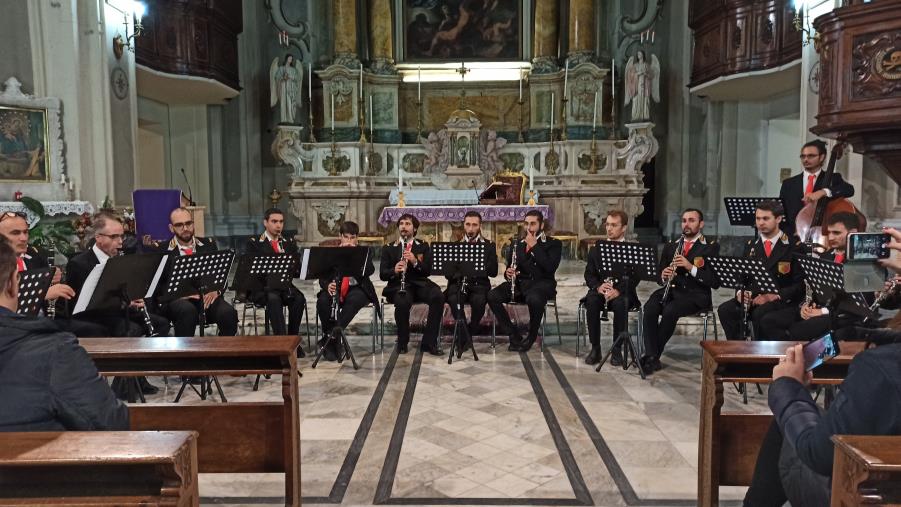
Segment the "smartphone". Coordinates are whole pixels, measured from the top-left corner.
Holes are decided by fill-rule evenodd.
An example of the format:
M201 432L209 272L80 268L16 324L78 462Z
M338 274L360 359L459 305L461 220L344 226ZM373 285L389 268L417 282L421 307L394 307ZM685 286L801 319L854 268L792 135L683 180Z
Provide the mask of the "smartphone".
M846 251L848 260L874 260L888 258L890 254L888 245L891 240L889 234L879 233L850 233L848 236L848 243Z
M826 361L836 356L840 353L838 342L833 337L831 333L827 334L815 340L803 345L803 352L805 367L805 371L810 371L822 364Z

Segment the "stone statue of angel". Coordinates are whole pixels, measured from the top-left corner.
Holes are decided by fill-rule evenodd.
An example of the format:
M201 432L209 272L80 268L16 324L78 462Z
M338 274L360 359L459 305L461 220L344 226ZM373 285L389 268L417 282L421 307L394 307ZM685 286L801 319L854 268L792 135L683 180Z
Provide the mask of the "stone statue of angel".
M422 141L422 145L426 148L426 158L424 162L423 171L423 175L442 174L446 171L449 162L448 141L449 137L446 128L437 132L432 132L428 134L427 138Z
M300 92L300 85L303 79L303 71L291 53L285 55L283 62L279 65L279 59L275 58L270 67L270 100L272 108L279 106L280 124L296 124L297 109L299 108Z
M650 100L660 103L659 92L660 66L657 57L651 54L648 62L644 50L639 50L636 55L629 58L625 68L625 94L624 105L631 105L631 121L650 120Z
M496 173L503 170L503 161L499 158L500 151L507 143L507 139L497 136L496 130L482 130L480 137L480 143L479 164L480 168L490 181Z

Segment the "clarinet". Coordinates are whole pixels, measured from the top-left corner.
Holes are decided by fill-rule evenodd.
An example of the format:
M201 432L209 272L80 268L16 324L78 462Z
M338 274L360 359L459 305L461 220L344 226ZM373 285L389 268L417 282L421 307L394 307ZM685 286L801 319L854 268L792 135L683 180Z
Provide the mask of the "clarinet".
M512 244L511 261L510 266L515 271L511 277L511 297L510 302L513 303L515 302L515 294L516 272L517 257L516 253L519 240L514 240Z
M406 294L406 282L407 264L406 260L404 264L404 269L401 273L400 286L398 293L401 294ZM403 253L411 251L412 247L412 239L409 243L404 239L402 237L402 244L403 242L402 251L402 260L403 258Z
M608 302L606 294L604 304L602 309L602 313L599 320L605 322L609 321L608 310ZM615 283L615 279L609 276L604 279L603 283L611 283L611 284Z
M674 268L672 275L668 278L666 282L666 286L661 300L664 305L668 302L669 297L671 288L676 275L675 270L675 262L675 258L681 254L684 242L684 235L681 235L676 247L670 266L672 268Z
M46 316L49 318L54 319L56 315L56 307L57 299L52 299L47 301ZM55 267L55 249L51 248L48 251L47 260L51 270L60 269ZM61 281L62 284L62 278Z
M339 302L340 298L341 284L336 276L335 281L336 288L335 289L335 293L332 298L331 311L330 313L334 323L334 326L337 326L339 310Z
M891 285L888 289L881 292L874 302L868 309L872 312L876 312L880 307L888 298L893 296L898 290L899 282L895 280L892 280Z

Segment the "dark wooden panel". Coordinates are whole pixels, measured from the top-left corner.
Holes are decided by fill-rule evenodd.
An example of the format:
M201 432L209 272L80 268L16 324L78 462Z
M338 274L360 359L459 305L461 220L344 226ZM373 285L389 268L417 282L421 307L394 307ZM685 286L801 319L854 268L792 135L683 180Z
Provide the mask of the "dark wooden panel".
M243 30L241 0L147 0L147 14L144 19L145 30L141 37L136 38L136 59L137 63L162 72L214 79L236 90L240 88L238 74L238 36Z
M746 486L750 484L759 451L764 437L773 419L772 414L721 414L720 419L720 481L720 485L729 485Z

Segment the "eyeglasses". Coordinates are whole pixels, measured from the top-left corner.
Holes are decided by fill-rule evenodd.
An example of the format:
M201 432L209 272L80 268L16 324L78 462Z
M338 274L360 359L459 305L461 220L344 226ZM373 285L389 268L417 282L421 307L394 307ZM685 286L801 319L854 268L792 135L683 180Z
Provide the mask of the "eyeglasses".
M821 156L822 155L816 154L801 154L799 157L800 159L817 158Z
M172 224L173 229L180 229L193 226L194 222L189 220L190 221L181 222Z
M108 238L114 241L121 240L123 240L125 235L123 234L113 234L97 233L97 235L103 236Z
M8 218L13 218L18 217L23 219L27 219L27 215L23 212L18 212L8 211L3 213L0 217L0 222Z

